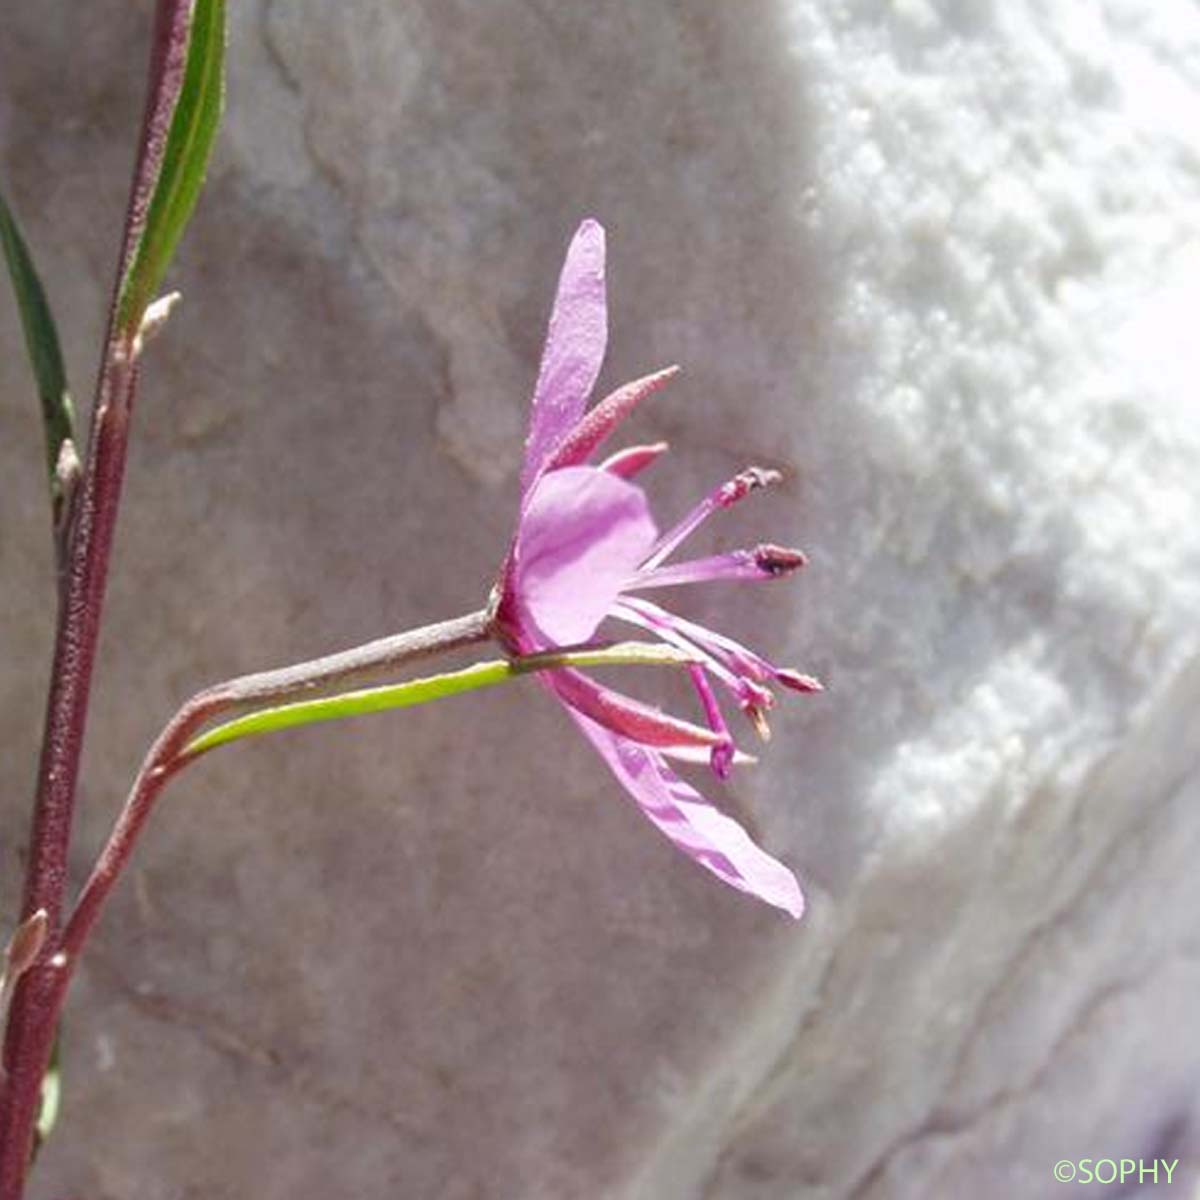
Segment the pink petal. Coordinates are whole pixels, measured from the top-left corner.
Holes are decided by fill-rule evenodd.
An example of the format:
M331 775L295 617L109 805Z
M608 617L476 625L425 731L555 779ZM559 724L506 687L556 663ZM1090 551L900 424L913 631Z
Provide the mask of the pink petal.
M679 371L678 366L672 366L626 384L604 398L581 419L558 444L546 461L545 467L547 471L584 463L643 399L659 389Z
M722 761L732 761L733 746L727 730L717 731L677 718L598 683L575 669L557 669L543 673L544 681L563 703L624 739L659 748L697 746L722 751Z
M580 225L567 251L550 320L533 399L532 414L521 478L522 497L530 489L550 452L581 419L604 356L607 336L605 284L605 235L602 225L589 218Z
M677 847L730 886L750 894L799 918L804 910L803 896L795 877L788 868L759 848L736 821L724 814L670 770L661 755L612 734L571 709L571 716L645 814Z
M632 446L616 452L599 464L600 468L627 479L632 478L650 466L670 448L666 441L649 444Z
M513 584L517 609L523 619L532 622L550 645L574 644L589 639L658 533L645 496L639 487L594 467L572 467L543 475L531 493L516 536Z

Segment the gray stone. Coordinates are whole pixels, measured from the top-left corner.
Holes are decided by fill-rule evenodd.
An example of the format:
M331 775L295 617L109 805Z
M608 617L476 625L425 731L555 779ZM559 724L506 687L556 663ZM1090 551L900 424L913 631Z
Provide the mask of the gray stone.
M692 612L827 681L825 696L782 704L759 766L732 789L766 844L800 871L812 903L800 925L716 885L653 833L535 685L230 748L174 784L84 961L66 1020L66 1107L31 1194L109 1197L754 1200L1055 1196L1057 1159L1180 1158L1175 1188L1198 1186L1200 776L1198 339L1200 14L1192 4L715 3L253 2L232 6L229 111L211 180L170 281L185 297L145 369L90 733L74 867L81 881L148 741L198 685L479 607L508 537L527 399L563 246L584 214L609 227L612 340L603 385L679 360L686 373L638 416L634 437L673 442L649 486L665 520L748 461L781 467L787 484L701 535L713 547L767 538L806 546L813 563L799 582L680 598ZM14 6L0 44L0 173L44 269L81 399L90 388L141 101L149 4ZM4 912L15 906L51 635L49 546L35 413L14 316L0 301L0 608Z

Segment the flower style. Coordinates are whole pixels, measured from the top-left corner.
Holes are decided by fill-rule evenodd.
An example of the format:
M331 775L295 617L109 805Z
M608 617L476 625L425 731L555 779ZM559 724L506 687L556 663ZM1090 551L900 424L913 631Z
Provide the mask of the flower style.
M597 221L582 223L567 251L536 384L520 486L519 522L496 588L494 628L511 654L527 654L588 641L607 616L633 624L695 657L689 670L708 724L701 726L665 713L604 686L577 670L561 669L540 675L651 822L685 853L728 884L799 917L803 909L802 893L792 871L757 847L745 830L672 771L667 759L707 762L718 777L726 779L734 763L751 761L737 750L709 680L722 683L765 740L772 682L803 693L821 690L816 679L775 665L724 635L679 617L638 594L652 589L715 580L768 580L788 575L806 561L799 551L772 545L668 564L667 559L710 514L779 479L778 473L751 467L709 494L677 526L660 535L643 490L630 480L668 449L663 443L630 447L593 466L586 461L634 407L676 373L674 366L626 384L584 413L606 348L605 235Z

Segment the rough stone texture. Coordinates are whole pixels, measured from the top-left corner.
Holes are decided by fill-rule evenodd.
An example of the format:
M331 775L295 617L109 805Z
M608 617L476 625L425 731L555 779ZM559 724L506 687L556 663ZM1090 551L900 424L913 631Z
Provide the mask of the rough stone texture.
M1181 1158L1173 1195L1191 1192L1200 1159L1200 776L1198 304L1200 300L1200 11L1186 0L683 3L248 0L232 7L230 109L212 181L172 279L186 297L145 374L91 734L75 867L81 877L143 748L174 705L198 684L478 606L506 540L525 405L559 257L576 220L591 212L609 225L614 331L607 382L677 360L688 372L640 416L639 434L675 445L653 486L666 514L750 459L785 468L789 484L712 532L710 545L768 534L811 550L811 571L793 588L698 598L696 610L827 679L826 697L783 707L762 765L735 789L769 845L803 872L813 907L799 928L714 884L648 830L565 721L532 686L229 750L178 782L90 951L68 1015L66 1112L33 1191L36 1196L688 1200L1061 1196L1050 1169L1059 1158ZM0 42L0 170L48 278L79 394L89 386L138 116L150 4L44 2L9 10ZM50 638L49 562L37 431L11 306L0 302L3 899L15 898Z

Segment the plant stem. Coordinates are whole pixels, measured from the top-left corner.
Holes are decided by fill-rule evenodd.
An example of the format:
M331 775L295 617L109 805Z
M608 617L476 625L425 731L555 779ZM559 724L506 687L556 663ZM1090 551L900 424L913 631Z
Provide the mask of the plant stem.
M70 972L108 896L130 859L138 837L156 801L168 781L195 757L184 758L180 753L203 724L231 710L270 701L307 695L324 688L343 687L418 660L487 640L491 635L491 613L484 609L462 617L409 631L304 663L244 676L205 689L185 703L161 732L144 760L123 808L66 925L60 945Z
M48 916L47 947L16 988L5 1033L4 1058L6 1077L0 1092L0 1200L16 1200L21 1195L41 1083L53 1044L54 1020L46 1018L57 973L49 964L62 914L74 801L107 574L124 470L130 413L137 372L129 347L116 333L110 336L98 386L88 463L72 513L73 527L63 583L32 826L22 919L43 908Z
M0 1200L19 1200L22 1193L42 1081L53 1045L53 1034L79 954L110 893L130 859L138 837L160 793L186 762L179 754L202 724L231 710L365 680L414 661L486 640L492 633L492 613L486 609L299 664L244 676L207 688L185 703L162 731L144 761L122 811L61 935L57 934L65 882L66 831L54 822L61 819L60 809L52 805L41 826L35 825L34 845L40 852L39 869L30 871L31 889L25 911L46 907L53 935L38 965L28 970L15 997L8 1032L11 1054L0 1100ZM48 750L43 758L44 794L61 801L59 769L77 769L84 709L66 727L72 736L63 739L63 751ZM99 613L98 585L72 570L64 612ZM74 692L64 698L57 693L73 686L87 688L77 669L61 669L56 658L50 727L54 713L80 701ZM91 502L86 494L80 497L79 518L87 521ZM70 604L76 590L92 600L80 606ZM87 478L108 478L106 471L89 472ZM53 846L62 846L61 859L50 853ZM87 538L81 523L76 544Z
M46 910L48 931L44 951L16 987L4 1033L0 1079L0 1200L20 1200L28 1170L35 1120L65 984L64 972L54 965L63 904L76 789L107 575L120 498L138 370L136 345L140 313L124 324L117 319L117 303L126 271L144 230L148 205L164 154L165 132L182 71L171 55L187 34L190 10L187 0L158 0L146 104L90 426L86 466L67 515L55 646L35 801L21 922L40 909Z
M73 465L57 456L51 470L63 469L63 505L56 517L60 575L59 604L53 662L35 800L21 924L40 909L46 912L47 934L41 955L22 977L14 993L0 1052L0 1200L20 1200L28 1171L33 1128L68 973L59 967L58 936L64 900L74 803L106 583L121 492L138 370L142 309L119 306L127 276L142 241L167 148L167 137L183 83L195 0L157 0L147 96L91 421L86 465L75 493Z

